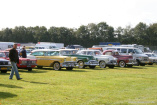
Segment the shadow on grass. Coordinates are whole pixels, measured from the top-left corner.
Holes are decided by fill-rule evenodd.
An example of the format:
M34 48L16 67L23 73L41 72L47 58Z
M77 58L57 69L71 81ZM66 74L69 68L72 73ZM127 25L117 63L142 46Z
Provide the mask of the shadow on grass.
M38 70L34 70L30 71L23 69L18 69L19 72L32 73L44 73L48 71L44 71L40 70L42 71Z
M6 92L0 92L0 99L12 98L17 96L18 95Z
M43 68L38 70L46 70L44 71L48 70L52 71L50 70L55 71L64 71L69 72L67 71L74 72L88 72L88 71L81 69L77 68L73 68L73 70L66 70L66 68L61 68L61 70L55 70L52 68ZM77 70L78 69L80 70Z
M139 69L148 69L144 67L146 66L134 66L132 67L123 67L125 68L120 67L116 67L117 70L129 70L134 69L132 70Z
M48 84L50 83L45 83L32 81L20 80L22 81L31 83L40 84Z
M11 88L24 88L22 87L16 86L14 85L4 84L0 84L0 87L4 87Z

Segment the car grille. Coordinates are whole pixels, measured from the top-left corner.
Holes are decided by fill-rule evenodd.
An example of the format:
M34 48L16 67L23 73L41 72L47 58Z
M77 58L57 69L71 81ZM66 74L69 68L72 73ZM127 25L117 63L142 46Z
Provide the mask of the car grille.
M8 62L0 62L0 65L8 65Z
M98 64L98 62L96 61L90 61L90 64Z
M148 57L144 57L143 59L144 61L148 61Z

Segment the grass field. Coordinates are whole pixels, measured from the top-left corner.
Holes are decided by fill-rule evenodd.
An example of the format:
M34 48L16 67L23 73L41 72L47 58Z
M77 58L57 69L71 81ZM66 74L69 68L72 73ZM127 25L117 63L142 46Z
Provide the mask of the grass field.
M98 67L95 69L80 69L76 68L71 71L67 71L65 68L60 71L55 71L50 69L52 68L34 69L31 73L26 70L19 69L20 77L21 75L22 80L16 80L15 74L13 80L9 80L9 72L5 74L0 73L0 105L157 105L157 65L153 65L149 66L146 66L135 66L132 68L124 68L116 67L113 69L106 68L102 69Z

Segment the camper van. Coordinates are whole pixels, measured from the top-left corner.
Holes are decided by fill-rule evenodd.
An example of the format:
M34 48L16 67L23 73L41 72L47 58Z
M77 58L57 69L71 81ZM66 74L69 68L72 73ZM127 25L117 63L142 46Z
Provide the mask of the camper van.
M14 42L0 42L0 50L5 50L11 48L13 48Z
M118 52L122 55L132 55L134 59L136 59L138 67L139 65L144 66L149 63L149 59L148 56L143 53L140 49L132 47L103 47L103 51L108 50L115 50L120 51Z

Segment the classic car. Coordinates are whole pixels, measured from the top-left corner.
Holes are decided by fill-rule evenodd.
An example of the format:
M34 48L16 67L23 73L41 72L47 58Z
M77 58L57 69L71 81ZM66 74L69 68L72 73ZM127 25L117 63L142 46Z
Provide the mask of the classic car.
M36 65L37 60L35 59L23 58L19 58L19 63L17 63L17 67L20 69L28 69L28 71L32 71L32 67L33 69ZM9 51L0 51L0 58L2 58L8 60L9 60Z
M3 59L0 58L0 69L1 73L7 73L7 70L8 72L11 68L11 62L9 60Z
M132 55L134 59L135 57L137 64L135 65L140 66L138 65L143 66L144 66L149 63L149 59L148 56L143 53L139 48L129 47L116 46L113 46L109 47L103 47L103 51L108 50L118 50L120 53L120 55Z
M110 68L114 68L115 66L116 64L117 66L117 58L112 57L114 56L106 55L102 55L101 51L99 50L82 50L80 51L76 54L84 55L88 55L93 56L99 63L99 65L101 68L105 68L107 66Z
M132 55L120 55L118 51L116 50L107 50L103 52L103 55L110 55L117 58L117 60L118 66L123 67L127 67L125 66L132 67L134 65L138 64L137 63L135 59L134 60Z
M78 58L77 62L78 64L78 68L82 68L81 69L86 67L87 66L88 66L93 69L98 65L99 65L99 64L93 56L85 55L75 54L79 51L76 49L60 49L59 52L60 50L60 55L68 56L73 57L77 57Z
M36 58L37 60L37 66L38 68L42 68L43 66L46 67L53 67L55 71L56 70L60 70L62 68L66 68L67 70L71 70L75 67L77 66L77 57L76 57L60 56L59 54L59 50L45 49L41 49L37 50L33 50L31 54L26 57L31 58Z
M152 65L154 64L152 63L157 63L157 55L154 53L143 53L146 54L149 58L149 63L147 64Z

